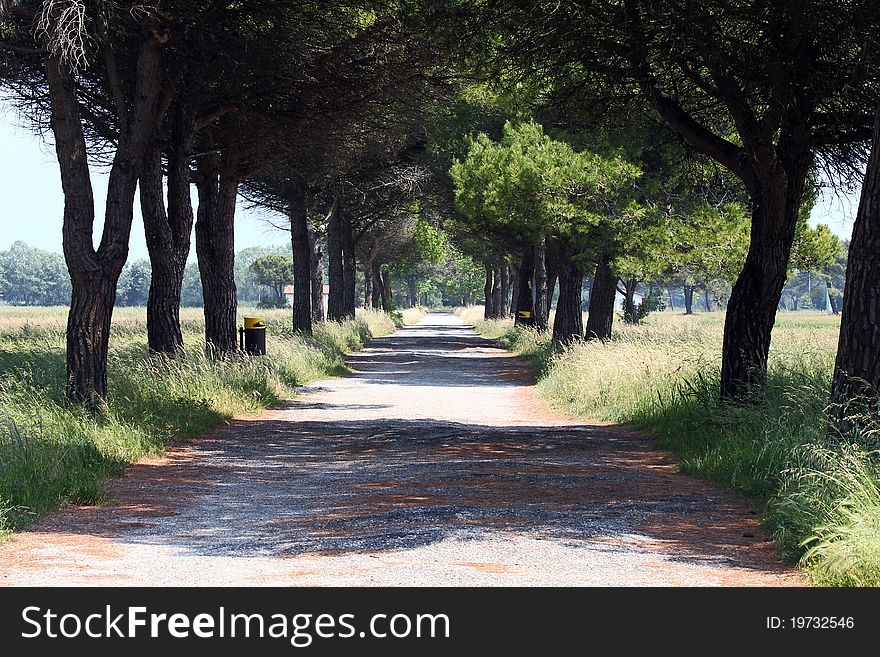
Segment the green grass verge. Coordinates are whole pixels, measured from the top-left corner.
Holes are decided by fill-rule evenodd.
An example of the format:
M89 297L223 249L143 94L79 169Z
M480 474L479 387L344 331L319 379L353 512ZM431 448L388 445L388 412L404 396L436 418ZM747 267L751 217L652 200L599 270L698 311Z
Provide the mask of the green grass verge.
M866 431L857 436L827 437L825 415L838 329L838 318L812 313L780 313L774 333L767 389L749 405L722 404L718 400L723 314L709 313L687 317L672 313L653 314L641 327L615 325L615 337L607 343L581 343L554 354L548 334L514 328L509 321L480 321L480 309L465 309L460 315L484 335L529 358L539 370L538 391L553 404L580 415L634 426L661 437L661 446L676 454L681 469L752 497L764 510L764 519L785 559L799 562L818 585L880 586L880 431Z
M207 356L203 347L201 310L186 310L183 319L187 356L172 359L147 354L144 309L125 309L117 314L112 333L109 361L109 393L107 407L98 417L66 402L63 396L65 369L63 317L67 309L17 309L4 307L0 309L0 532L13 530L33 521L40 513L67 503L95 503L104 499L104 478L121 473L126 465L148 454L159 454L168 442L197 436L237 415L255 413L293 395L295 387L314 379L346 372L345 355L360 348L367 339L390 333L395 327L388 316L378 312L359 313L357 320L317 325L310 339L292 332L287 311L258 311L269 316L268 354L265 358L235 357L220 359Z

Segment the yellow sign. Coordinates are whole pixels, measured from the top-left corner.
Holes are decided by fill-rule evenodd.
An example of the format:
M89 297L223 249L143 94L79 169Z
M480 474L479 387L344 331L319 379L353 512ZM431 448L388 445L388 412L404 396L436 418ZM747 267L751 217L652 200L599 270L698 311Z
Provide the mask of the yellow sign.
M244 316L244 329L266 329L266 323L265 325L266 317L251 316Z
M531 318L532 314L531 311L518 311L518 317L526 319Z

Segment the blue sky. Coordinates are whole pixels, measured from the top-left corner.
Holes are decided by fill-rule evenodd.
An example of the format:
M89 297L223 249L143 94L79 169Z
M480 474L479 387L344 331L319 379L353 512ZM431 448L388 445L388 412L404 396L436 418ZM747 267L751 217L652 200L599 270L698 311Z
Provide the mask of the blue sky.
M34 247L61 252L61 234L63 202L59 171L53 145L43 142L41 137L22 127L13 110L4 111L0 104L0 250L4 250L19 239ZM273 228L266 220L275 218L271 213L248 210L240 202L236 217L236 249L259 245L290 245L289 233ZM141 217L137 201L130 245L129 261L148 257ZM106 196L107 178L106 172L94 169L92 179L97 206L101 209ZM100 239L100 232L103 213L99 210L93 237L96 246ZM194 241L190 259L195 260Z
M6 250L15 241L22 240L35 247L60 252L63 201L57 163L52 146L22 127L13 110L3 111L0 105L0 250ZM245 209L240 202L236 220L236 249L259 245L289 245L289 235L267 224L272 214ZM811 224L825 223L841 237L849 237L858 204L858 191L848 194L838 194L828 191L822 195L811 217ZM130 246L129 261L147 257L142 221L135 202L135 218ZM96 169L93 176L94 192L100 208L106 194L107 174ZM101 212L98 212L94 238L96 245L100 240ZM194 247L189 258L195 259Z

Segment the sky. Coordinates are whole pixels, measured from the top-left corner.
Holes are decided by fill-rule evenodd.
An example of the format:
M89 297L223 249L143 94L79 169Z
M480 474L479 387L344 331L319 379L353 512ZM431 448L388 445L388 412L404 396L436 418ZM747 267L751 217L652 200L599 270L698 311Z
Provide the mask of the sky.
M22 126L14 111L0 105L0 250L6 250L16 241L21 240L34 247L61 253L61 234L63 199L57 162L52 145ZM236 216L236 250L252 246L289 245L289 234L268 224L273 218L272 213L247 209L241 201ZM810 218L810 224L825 223L840 237L849 238L858 204L858 190L846 195L824 190ZM148 257L141 216L136 201L129 255L129 262ZM106 195L107 171L93 170L93 185L96 202L100 210ZM99 210L96 214L96 223L93 238L96 245L100 242L101 221L103 213ZM189 260L195 260L194 241Z
M62 234L63 196L54 146L24 127L13 111L6 109L0 103L0 250L6 250L16 241L21 240L31 246L60 253L62 249ZM289 233L272 227L266 220L278 220L272 213L247 209L241 201L236 214L236 250L252 246L290 245ZM106 196L108 175L103 169L93 169L92 184L98 209L93 239L96 246L100 241L103 214L101 210ZM136 201L134 205L135 214L130 243L129 262L148 257L139 205ZM194 236L189 260L195 261ZM195 189L192 196L195 203Z

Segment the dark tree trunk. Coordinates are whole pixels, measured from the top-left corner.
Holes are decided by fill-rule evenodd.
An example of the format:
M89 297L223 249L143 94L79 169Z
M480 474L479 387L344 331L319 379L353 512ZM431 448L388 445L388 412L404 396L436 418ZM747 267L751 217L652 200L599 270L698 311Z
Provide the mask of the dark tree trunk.
M840 309L834 295L829 293L829 302L831 306L832 314L835 315L840 315Z
M407 278L408 298L408 302L409 306L415 308L418 304L418 294L416 277L413 275L409 275Z
M346 213L342 213L340 219L340 232L343 255L343 307L345 319L354 319L356 306L356 289L357 267L353 229L350 216Z
M498 308L498 313L500 318L506 318L510 317L510 311L511 271L508 265L504 262L499 269L500 285L500 300Z
M634 325L639 323L638 312L634 302L635 294L638 283L636 279L630 278L624 282L624 321L628 324Z
M295 196L288 200L291 226L291 234L294 264L293 269L293 304L292 313L294 330L308 334L312 334L312 310L311 306L312 290L312 249L309 238L308 211L307 191L301 185Z
M876 423L878 415L878 391L880 387L880 109L875 120L871 155L863 183L859 208L853 227L846 273L839 339L831 392L831 414L837 429L846 432Z
M559 294L553 326L553 340L563 344L567 344L582 338L584 332L581 308L581 298L583 282L583 270L575 259L577 255L569 245L563 243L558 250L558 268Z
M519 270L518 266L514 264L509 264L509 278L511 291L510 296L510 300L508 312L508 316L516 318L516 313L518 300L519 278Z
M685 314L689 315L693 314L693 298L695 287L688 285L683 286L683 290L685 309Z
M614 312L614 307L617 290L617 276L612 272L610 264L612 258L607 254L602 254L599 259L592 285L586 330L586 340L592 339L607 340L611 338Z
M387 265L383 273L380 267L380 273L382 284L381 290L382 292L382 307L385 312L391 312L394 306L393 297L393 290L392 275L389 268Z
M197 187L198 203L196 226L196 246L201 282L203 288L206 344L216 353L227 354L237 350L237 299L234 275L234 227L235 205L239 181L235 171L236 167L234 162L216 157L205 157L199 163Z
M721 398L742 399L765 382L772 329L785 281L810 159L808 151L800 155L800 161L787 163L787 173L774 172L762 177L751 185L752 223L749 248L744 266L733 287L726 314L722 352ZM796 158L798 154L793 152L789 157Z
M670 288L667 288L668 293L669 305L670 310L673 311L675 310L674 296L674 292L672 287L668 287Z
M535 327L539 330L543 331L548 328L549 316L548 291L548 284L545 255L546 255L545 241L541 239L534 245L534 265Z
M546 306L549 319L549 313L552 306L552 302L558 278L563 247L559 241L555 239L548 239L546 243L545 261L547 276L547 297Z
M324 321L323 277L323 252L320 237L314 227L309 225L308 236L310 251L310 256L311 272L310 276L311 290L311 310L313 323L319 323Z
M67 327L67 361L68 367L67 394L71 401L83 404L92 409L97 408L107 393L107 363L110 327L116 292L116 281L95 276L85 280L71 276L73 288Z
M706 312L711 312L712 310L709 291L707 287L703 289L704 295L704 303L706 308Z
M384 295L381 271L381 265L378 260L374 260L371 266L372 282L371 304L374 309L379 309L382 305L382 299Z
M504 296L503 272L506 267L496 265L493 269L492 305L495 319L500 319L505 317L506 303Z
M340 202L337 197L332 204L328 219L327 239L328 259L328 281L329 285L328 308L328 319L332 321L341 321L345 318L343 249L342 245L340 219Z
M373 275L373 265L372 261L365 261L363 264L364 288L364 308L368 310L373 309L373 296L374 292Z
M183 340L179 317L179 312L184 265L188 256L190 236L188 231L185 237L186 247L181 262L175 236L165 206L163 185L162 156L160 146L156 145L149 150L142 165L139 180L140 204L144 224L145 238L151 262L151 280L147 306L147 325L148 347L151 352L173 354L183 347ZM190 210L190 232L192 227Z
M484 319L488 320L495 318L495 310L493 305L494 301L493 290L494 269L492 265L488 263L484 264L485 273L484 296Z
M46 70L51 108L51 121L65 202L63 216L63 249L72 284L72 297L67 326L66 394L70 400L96 409L107 393L107 361L110 325L118 278L127 258L138 172L144 160L157 122L158 100L161 78L161 55L159 41L149 36L141 45L138 53L134 91L120 134L109 177L102 238L97 251L93 245L94 201L75 80L57 53L49 55Z
M154 143L145 157L139 180L141 212L144 222L145 234L151 265L151 280L147 308L148 346L151 352L173 354L184 347L179 316L184 270L190 251L194 218L192 208L190 177L191 154L195 128L193 118L187 108L179 107L173 115L171 128L172 140L168 154L168 206L166 211L162 181L162 154L159 144Z
M518 271L517 294L515 320L515 325L528 326L535 326L535 300L533 292L534 262L534 252L532 246L527 246L523 250Z
M378 243L374 240L371 244L366 256L363 264L364 280L364 309L370 309L379 308L381 301L381 292L379 287L381 280L377 285L377 280L379 276L377 273Z

